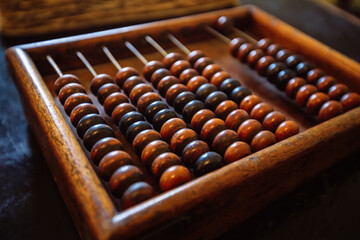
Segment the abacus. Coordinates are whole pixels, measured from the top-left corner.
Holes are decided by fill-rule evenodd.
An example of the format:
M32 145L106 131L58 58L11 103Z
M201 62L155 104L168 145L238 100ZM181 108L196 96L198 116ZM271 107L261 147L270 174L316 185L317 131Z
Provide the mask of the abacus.
M360 86L360 68L358 64L252 6L244 6L231 9L55 40L12 47L7 52L9 68L21 94L27 116L81 236L88 239L143 238L166 238L175 237L208 238L221 234L303 182L359 148L360 122L359 96ZM247 40L269 38L314 64L328 75L336 78L340 85L328 78L320 81L322 74L309 64L294 69L302 78L307 74L307 83L317 85L301 91L306 84L282 65L270 59L265 54L276 56L276 60L288 59L291 54L274 45L264 53L241 39L231 41L231 52L250 67L232 57L227 45L212 33L224 30L219 22L221 16L233 20L233 26L246 32L244 39L250 35ZM223 38L232 37L234 32L224 31ZM262 76L275 80L276 87Z

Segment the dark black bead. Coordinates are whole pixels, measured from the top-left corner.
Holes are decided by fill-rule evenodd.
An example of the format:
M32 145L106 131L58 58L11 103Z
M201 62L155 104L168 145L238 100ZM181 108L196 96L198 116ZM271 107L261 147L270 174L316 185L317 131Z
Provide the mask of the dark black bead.
M283 91L285 90L287 84L292 78L296 77L296 73L292 70L288 69L284 69L278 73L277 80L276 79L275 83L277 87L277 88Z
M224 166L224 163L222 158L218 153L214 152L208 152L203 154L196 160L194 168L194 172L197 177L200 176L204 175L211 172Z
M168 120L172 118L177 118L177 114L169 109L164 109L156 113L154 117L152 122L154 129L160 132L162 125Z
M105 124L98 124L91 127L85 132L83 140L83 143L85 147L88 151L91 151L92 147L96 144L95 143L104 138L109 137L116 137L112 128Z
M219 90L223 92L228 96L230 96L233 90L237 87L241 86L240 82L238 80L229 78L222 82L219 88Z
M147 122L143 121L138 121L136 122L135 122L129 126L126 132L126 135L130 143L132 143L136 136L138 134L143 131L148 129L152 129L151 125Z
M295 54L290 56L286 59L286 66L291 69L294 69L299 63L304 61L304 58L298 55Z
M314 69L315 67L312 63L305 61L300 63L296 66L295 70L298 76L305 78L306 78L308 72Z
M138 112L133 111L125 114L120 121L119 126L119 127L123 133L126 133L128 128L134 123L140 121L145 121L145 119L143 115Z
M219 91L215 91L208 96L205 101L205 108L209 109L213 111L215 111L216 107L222 102L229 99L228 98L227 95L223 92Z
M164 68L161 68L157 70L152 74L151 81L154 87L157 88L158 84L162 78L167 77L165 76L170 76L171 74L171 73L168 69Z
M182 113L183 109L187 103L191 101L196 99L195 94L189 91L188 91L180 93L175 99L173 105L176 112L181 113Z
M103 124L107 123L105 121L100 115L96 114L89 114L87 115L86 115L82 118L80 120L77 125L76 130L77 128L77 134L78 134L80 138L83 138L86 131L91 127L97 124Z
M197 99L198 99L203 102L204 102L207 96L211 93L218 90L216 86L210 83L206 83L202 85L197 89L196 94Z
M179 83L179 81L176 77L172 76L167 76L162 79L166 78L166 81L160 81L157 87L158 90L161 96L165 97L166 93L169 88L175 84Z
M267 71L266 75L268 80L273 83L276 79L279 72L282 70L286 69L286 65L280 62L276 62L271 64L270 64L267 70Z
M182 113L184 121L188 123L190 123L192 118L194 115L196 113L202 109L204 109L204 105L201 101L197 100L194 100L185 105L185 106Z
M231 94L231 100L232 100L238 104L240 104L243 99L247 96L252 94L251 90L248 88L243 86L239 86L234 89L233 90Z
M168 109L168 105L162 101L156 101L152 103L146 108L145 113L146 114L144 114L147 120L151 123L152 123L154 115L161 110L166 109Z

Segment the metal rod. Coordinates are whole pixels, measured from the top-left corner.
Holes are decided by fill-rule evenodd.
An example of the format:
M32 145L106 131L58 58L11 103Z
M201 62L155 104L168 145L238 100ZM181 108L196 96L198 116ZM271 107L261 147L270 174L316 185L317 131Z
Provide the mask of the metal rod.
M130 42L126 41L125 44L128 49L137 57L142 61L145 66L148 62L144 57Z
M59 77L63 76L63 74L59 67L50 55L47 55L46 57L50 64L54 69L59 76Z
M246 33L234 27L233 26L233 31L238 35L243 38L247 39L250 42L255 44L256 43L257 43L256 39L255 39Z
M76 52L77 56L79 57L84 64L92 74L94 77L98 75L97 74L94 69L87 60L81 52L77 51Z
M146 36L145 38L148 43L149 43L158 51L165 57L168 53L152 38L150 36Z
M186 54L188 55L191 51L176 38L171 34L170 33L167 35L170 40L179 48Z
M227 44L229 44L231 41L231 39L222 34L209 26L205 26L205 28L208 32L212 34L216 37L219 38L219 39Z
M117 60L115 59L113 55L110 51L105 45L103 48L104 53L106 54L109 59L114 65L118 70L121 70L121 67Z

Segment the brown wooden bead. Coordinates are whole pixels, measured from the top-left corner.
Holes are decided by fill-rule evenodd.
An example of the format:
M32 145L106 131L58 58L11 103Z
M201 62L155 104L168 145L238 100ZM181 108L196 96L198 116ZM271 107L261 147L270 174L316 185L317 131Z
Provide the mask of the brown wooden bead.
M109 183L110 192L115 196L119 198L120 198L126 189L131 185L136 182L142 181L144 180L144 176L141 170L135 166L129 165L125 165L116 170L111 177Z
M319 92L312 94L309 98L306 107L306 108L309 113L313 115L317 115L321 107L325 102L329 100L329 96L327 94L320 92Z
M169 88L175 84L179 83L179 79L174 76L167 76L163 78L162 78L158 84L158 86L157 88L161 96L165 96L166 93Z
M138 134L145 130L152 129L152 127L148 122L140 120L140 121L135 122L130 125L127 129L126 132L126 136L129 142L132 143L133 143L133 141Z
M159 185L160 185L160 189L164 192L174 188L192 180L192 178L191 174L187 168L183 166L176 165L169 168L161 175Z
M244 121L249 119L250 118L249 114L245 111L241 109L237 109L231 112L230 112L225 121L227 128L237 131L239 127Z
M146 145L143 150L141 154L141 160L143 163L145 165L149 167L150 167L155 158L161 154L167 152L171 152L170 146L165 141L159 140L155 140Z
M161 68L164 68L164 66L161 62L157 61L150 61L144 66L143 71L143 75L149 82L151 78L153 73L157 70Z
M225 16L220 16L222 17L218 18L216 25L216 29L221 32L224 33L231 33L233 29L234 25L233 20Z
M315 86L308 84L305 85L299 88L298 92L296 93L295 100L298 105L302 107L305 107L310 96L315 93L317 92L317 88Z
M275 135L271 132L267 130L263 130L265 131L260 131L259 133L255 135L251 142L251 148L253 152L259 151L263 149L276 143L277 141Z
M255 69L257 65L258 60L266 55L265 54L261 49L255 49L250 52L249 53L246 60L247 64L252 68Z
M112 118L112 119L116 125L119 125L119 123L122 117L127 113L132 111L136 111L136 109L132 104L128 103L122 103L120 104L114 108L114 109L111 116Z
M260 39L257 43L257 48L261 49L265 51L266 51L268 47L272 44L273 44L273 41L269 38L264 38Z
M175 99L179 94L183 92L188 91L188 89L185 85L178 83L180 84L175 84L168 89L165 95L166 100L169 105L173 106L173 103Z
M250 52L255 49L255 45L251 43L246 43L242 44L239 48L237 53L237 57L241 62L246 63L247 58Z
M155 195L154 189L148 183L141 181L133 184L128 187L123 194L121 200L121 205L122 209L126 209L137 204L146 200L149 199Z
M171 66L170 71L174 76L179 77L179 76L183 71L192 67L190 63L188 61L184 60L179 60L177 61Z
M116 84L112 83L109 83L105 84L98 89L97 94L98 101L103 105L107 97L113 93L121 91L119 87Z
M98 91L103 85L111 83L114 83L114 81L112 77L110 75L106 74L98 74L91 80L90 84L90 88L91 92L95 95L97 95Z
M151 142L158 140L162 140L162 138L160 134L156 131L151 129L147 130L145 130L137 134L133 141L132 145L136 153L139 153L137 154L141 155L141 153L146 146L147 145Z
M137 104L138 111L143 114L144 114L147 107L152 103L156 101L162 101L162 99L157 93L153 92L148 92L144 94L138 99Z
M246 141L244 142L250 143L255 135L261 131L262 131L262 126L260 122L256 120L252 119L247 119L249 120L245 120L239 127L237 131L238 134L241 141Z
M273 112L268 113L265 117L262 122L262 125L264 130L268 130L272 132L275 132L277 128L280 124L286 120L285 116L281 113L277 111L273 111Z
M107 181L111 178L112 174L119 168L126 165L132 165L132 160L130 155L124 151L119 150L115 150L108 153L102 158L99 164L99 172L101 177L103 178Z
M115 138L110 137L108 138L104 138L99 141L95 144L91 150L91 158L95 165L98 165L101 159L108 153L115 150L123 150L123 146L119 140Z
M166 153L161 154L155 158L156 159L152 162L151 169L152 172L155 177L160 178L164 171L169 168L176 165L183 165L183 164L179 157L175 154L170 152L166 152Z
M286 121L285 121L279 125L275 132L276 139L279 141L281 141L299 133L299 128L297 124L294 121L288 120Z
M206 66L203 71L202 73L202 77L203 76L209 80L217 73L222 71L222 68L217 64L211 64L207 66Z
M210 144L212 144L213 141L217 134L226 129L226 126L224 121L218 118L215 118L208 120L203 126L201 130L201 136L204 141Z
M186 124L182 119L178 118L173 118L166 121L161 128L160 133L160 134L165 141L170 142L170 141L173 136L178 130L186 128Z
M252 118L259 121L260 122L262 122L266 115L274 111L273 107L270 105L266 103L260 103L256 105L255 105L251 111L250 114L250 118Z
M330 98L330 99L334 100L338 100L345 94L349 92L349 87L348 89L347 85L340 83L334 85L328 90L328 94Z
M221 103L216 107L215 112L216 116L222 119L222 120L226 120L227 116L233 111L237 109L238 109L238 107L236 103L234 101L230 100L226 100Z
M80 104L73 109L70 115L70 120L73 125L74 126L76 127L81 118L85 116L86 115L93 113L99 114L99 112L97 108L92 104L88 103L83 103L81 104Z
M239 140L239 136L238 135L235 131L228 129L226 129L217 134L213 141L212 145L212 149L216 152L223 156L227 148L233 143Z
M220 71L220 72L215 73L210 80L210 83L214 85L219 88L222 83L227 79L231 78L230 74L229 73L224 71Z
M96 143L103 138L112 137L114 138L115 136L114 132L112 128L105 124L98 124L91 127L85 132L83 140L83 143L85 147L88 151L92 151L91 150Z
M195 50L193 51L192 51L188 54L187 59L190 63L193 67L195 63L198 59L199 59L206 56L205 55L201 50Z
M188 128L184 128L177 131L172 137L170 142L171 148L172 150L178 154L180 154L182 153L184 148L191 142L195 140L198 140L198 137L194 130Z
M203 73L201 72L205 69L204 68L211 64L214 64L214 61L211 59L207 57L203 57L201 58L200 58L194 63L193 68L197 70L201 75Z
M118 92L114 92L107 97L104 102L104 109L106 113L110 116L112 115L112 113L116 106L122 103L128 103L128 98L125 94Z
M234 57L237 57L237 55L239 47L245 43L246 43L245 39L238 37L233 39L232 39L230 43L229 44L229 50L230 54Z
M203 141L199 140L195 140L195 141L190 142L184 149L182 153L182 157L185 164L187 166L191 168L193 168L196 161L201 155L211 150L208 145L208 144Z
M208 83L208 81L205 77L201 76L196 76L192 78L188 81L188 82L186 86L187 86L188 90L191 92L196 93L197 89L202 85L206 83Z
M153 88L149 85L145 83L143 83L135 86L131 91L129 95L130 98L132 103L135 105L137 104L139 98L146 93L153 92Z
M136 86L140 84L145 83L145 79L139 76L131 76L133 77L129 77L124 83L122 87L126 95L129 95L132 89Z
M299 77L294 77L296 78L293 78L288 82L285 90L288 97L293 98L295 98L296 94L300 88L306 84L306 82L303 78Z
M347 93L341 97L340 101L343 106L345 112L346 111L347 111L359 106L360 106L360 95L354 92L349 92L351 93Z
M157 88L158 84L161 80L163 78L167 76L170 76L171 74L171 73L168 69L164 68L159 68L161 69L156 70L152 75L150 80L154 87Z
M253 108L256 105L262 102L260 98L258 96L254 95L248 95L242 100L239 107L249 113L250 113Z
M115 78L116 80L117 85L120 87L122 87L125 81L130 77L135 76L139 76L139 74L137 70L131 67L123 67L125 68L121 68L117 73Z
M246 143L242 141L237 141L233 143L226 149L224 156L224 162L228 164L234 162L243 158L251 154L252 152L250 146Z
M315 68L311 70L307 73L306 79L309 84L311 84L315 85L318 80L322 77L326 75L325 74L322 70L318 68Z
M256 65L256 70L258 74L262 76L266 76L268 67L273 63L275 63L275 59L271 56L262 56L258 61Z
M281 49L283 50L279 50L276 55L275 57L278 61L283 62L287 61L286 60L289 56L295 54L290 51L291 50L285 49Z
M170 69L170 68L173 64L179 60L183 60L184 58L180 53L174 52L172 52L168 54L163 58L162 62L165 68Z
M325 76L323 77L322 77L317 81L316 85L319 91L326 92L331 88L329 87L331 87L337 83L336 79L334 77L330 76Z
M284 48L280 45L275 43L273 44L272 44L269 46L268 47L266 50L267 55L275 57L278 52Z
M211 111L207 109L203 109L194 114L193 118L192 116L191 124L191 128L197 132L199 133L201 130L203 126L207 121L216 117L214 113L214 112Z
M85 89L81 84L75 83L68 83L60 89L58 97L63 106L67 98L73 94L78 93L82 93L86 94L86 90Z
M80 82L77 76L70 74L64 74L57 79L54 84L54 89L57 95L58 95L62 87L70 83L76 83L80 84Z
M343 106L342 106L340 102L332 100L325 102L321 107L318 116L320 121L323 122L328 120L334 117L339 115L344 112Z
M189 69L186 69L180 74L179 79L180 83L184 84L185 85L187 84L190 79L196 76L199 76L199 74L196 69L191 68L187 68Z
M70 115L71 111L77 106L82 103L92 103L92 102L90 98L87 94L81 93L75 93L68 97L64 104L64 109L67 115Z

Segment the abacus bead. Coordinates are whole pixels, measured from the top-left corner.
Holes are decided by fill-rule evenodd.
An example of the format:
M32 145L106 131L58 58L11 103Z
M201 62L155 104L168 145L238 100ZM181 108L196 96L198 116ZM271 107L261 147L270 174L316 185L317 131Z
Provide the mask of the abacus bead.
M84 135L87 130L91 127L97 124L103 124L107 123L105 121L100 115L94 113L92 114L85 115L83 118L81 118L76 127L77 133L81 139Z
M271 64L270 64L267 69L266 72L266 76L269 81L273 83L274 82L276 81L277 77L279 72L285 69L286 69L286 67L283 63L279 62L275 62Z
M196 94L197 99L204 102L207 96L211 93L217 90L217 87L212 84L208 83L206 83L202 85L197 89Z
M201 86L207 83L208 83L208 81L205 77L201 76L196 76L192 78L191 78L188 82L186 86L187 86L188 90L191 92L196 93L196 92L199 88Z
M139 74L137 70L131 67L123 67L125 68L121 68L117 73L115 78L116 80L116 82L119 87L123 87L124 82L129 78L133 76L139 76Z
M315 86L308 84L305 85L299 88L298 92L296 93L295 100L298 105L302 107L305 107L308 100L308 99L312 94L317 92L317 88Z
M260 39L257 43L257 48L262 49L264 51L266 51L268 47L272 44L273 44L273 41L269 38L264 38Z
M190 63L193 66L197 60L203 57L205 57L205 55L202 51L198 50L193 50L195 51L192 51L188 54L187 59Z
M120 89L116 84L112 83L108 83L106 84L105 84L98 89L97 94L98 101L103 105L107 97L113 93L118 92L120 92Z
M232 32L234 24L232 20L232 19L229 18L225 16L220 16L222 17L218 18L216 25L216 29L224 33L228 33Z
M193 100L186 104L182 112L183 118L185 121L186 122L190 123L192 118L194 115L194 114L203 109L204 109L204 105L201 101L197 100Z
M164 66L161 62L157 61L150 61L144 66L143 70L143 74L146 80L150 81L152 74L157 70L161 68L164 68Z
M229 78L222 82L219 88L219 90L223 92L228 96L230 96L232 92L235 88L240 86L241 85L239 81L235 79Z
M138 112L133 111L125 114L121 119L119 125L120 130L124 133L126 133L128 128L134 123L140 121L145 121L143 115Z
M160 130L160 134L165 141L170 142L170 141L172 137L178 130L186 128L186 124L182 119L178 118L174 118L167 120L163 125Z
M238 135L235 131L227 129L226 129L217 134L212 144L212 149L216 152L223 156L227 148L233 143L239 140L239 136Z
M91 127L85 132L83 140L84 145L87 150L90 151L95 144L100 140L104 138L111 137L116 137L112 128L105 124L98 124Z
M135 166L129 165L125 165L116 170L111 177L109 183L110 192L116 197L120 198L128 187L134 183L144 180L144 176L140 169Z
M165 170L173 166L178 165L183 165L180 159L176 154L169 152L161 154L160 155L156 157L151 166L151 170L153 174L156 178L160 178L160 177Z
M170 87L167 91L165 95L166 100L169 105L173 106L173 103L176 98L179 94L188 90L186 86L182 84L174 84L174 85Z
M163 58L162 62L165 68L170 69L170 68L173 64L179 60L183 60L184 59L182 55L180 53L174 52L172 52L168 54Z
M158 84L161 80L163 78L167 76L170 76L171 74L171 73L168 69L164 68L161 68L157 70L152 74L150 81L156 89L158 85Z
M126 95L129 95L131 91L136 85L140 84L145 83L145 79L139 76L131 76L133 77L129 77L124 83L122 87Z
M250 113L254 106L262 102L262 101L258 96L254 95L248 95L242 100L239 107L249 113Z
M63 106L67 98L73 94L78 93L82 93L86 94L86 91L82 85L77 83L69 83L67 84L61 88L59 92L58 97Z
M201 58L200 58L194 63L193 68L197 70L201 75L202 73L203 72L204 68L211 64L214 64L214 61L211 59L207 57L203 57Z
M303 78L297 77L293 78L287 83L287 85L285 91L288 97L293 98L295 98L296 94L300 88L306 84L306 82Z
M251 43L246 43L242 44L239 48L237 53L237 57L241 62L246 63L247 58L250 52L255 49L255 45Z
M326 102L321 106L318 117L321 122L328 120L343 113L343 107L340 102L332 100Z
M111 115L112 119L116 125L119 125L119 123L122 118L125 114L129 112L136 111L136 109L132 104L126 103L122 103L117 106L116 106Z
M220 71L213 75L214 76L210 79L210 83L216 86L217 87L219 87L223 81L229 78L231 78L230 74L229 73L224 71Z
M275 136L272 132L265 130L264 130L255 135L251 142L251 148L253 152L255 152L263 149L276 143L277 141Z
M155 194L154 190L148 183L141 181L133 184L128 187L123 194L121 200L121 205L122 209L126 209L137 204L146 200L154 196Z
M256 68L257 63L259 60L261 58L265 56L264 52L260 49L254 49L256 50L252 50L248 55L246 61L251 68L254 69Z
M323 76L325 77L321 77L317 82L316 85L319 91L326 92L334 85L338 83L337 82L335 78L331 76Z
M256 105L255 105L253 109L251 110L250 114L250 118L252 118L261 122L263 121L266 115L274 111L273 107L270 105L266 103L260 103Z
M249 119L249 114L245 111L241 109L237 109L231 112L230 112L225 121L227 128L237 131L240 125L245 121Z
M306 105L306 108L309 113L313 115L317 115L321 106L327 101L329 100L329 96L326 94L321 92L317 92L317 93L312 94L309 98Z
M116 106L122 103L128 103L128 99L126 95L122 93L118 92L114 92L107 97L104 102L104 109L106 113L110 116L112 115L112 113Z
M119 168L126 165L132 165L132 161L131 156L127 153L123 151L117 150L108 153L102 158L99 164L99 170L100 176L106 180L107 181L111 178L112 174Z
M267 55L269 55L275 57L278 52L284 48L280 45L275 43L273 44L271 44L266 50Z
M207 121L216 117L214 113L214 112L211 111L207 109L203 109L194 114L191 120L191 128L195 130L195 131L199 133L201 130L203 126Z
M288 82L293 78L296 77L296 73L293 71L289 69L284 69L278 73L277 78L275 81L277 88L283 91L284 91L286 87Z
M243 99L247 96L251 95L252 93L250 89L246 87L242 86L239 86L234 89L233 90L231 94L231 100L232 100L238 104L240 104Z
M141 132L137 135L133 141L132 145L134 149L137 153L141 155L141 153L146 146L147 145L151 142L158 140L162 140L161 136L160 135L157 131L150 129L152 130L145 130Z
M197 134L191 129L187 128L185 128L177 131L172 137L170 143L171 148L175 153L180 154L182 153L184 148L191 142L197 140L198 140Z
M127 139L128 139L130 143L133 143L133 141L137 135L141 132L145 130L152 129L151 125L147 122L143 121L139 121L135 122L129 126L126 132Z
M262 131L262 126L260 122L256 120L252 119L247 119L249 120L245 120L239 127L237 131L237 132L239 136L240 140L250 143L255 135L261 131Z
M246 143L242 141L236 141L229 146L225 152L224 157L224 162L228 164L236 161L243 158L244 157L249 155L252 153L251 150L250 146Z
M157 93L151 92L149 92L144 94L138 99L137 104L138 111L143 114L148 106L152 103L156 101L162 101L162 99Z
M77 126L78 122L86 115L93 113L99 114L99 112L97 108L92 104L88 103L84 103L80 104L73 109L70 115L70 120L73 125L73 126Z
M152 122L154 129L158 131L158 133L161 129L161 128L166 121L172 118L176 118L177 116L174 112L168 109L164 109L155 114L153 119Z
M276 59L277 60L281 62L285 62L288 57L293 54L292 52L286 49L283 49L277 52L275 57Z
M225 120L230 113L238 108L237 104L233 101L231 100L227 100L220 103L215 110L215 112L216 116L220 118L225 121Z
M359 106L360 106L360 95L354 92L349 92L351 93L347 93L341 97L340 101L343 106L345 112L346 111L347 111Z
M161 140L155 140L146 145L143 150L141 154L141 160L146 166L150 167L155 158L161 154L167 152L171 152L171 150L168 144L165 142Z
M186 69L188 69L192 67L190 63L188 61L184 60L179 60L177 61L171 66L170 71L174 76L179 77L180 74Z
M222 68L217 64L211 64L207 66L203 69L202 76L203 76L209 80L217 73L222 71Z
M181 93L176 97L174 101L173 106L176 112L181 113L182 113L183 109L187 103L189 103L191 101L196 99L195 94L191 93L193 92L186 91Z
M111 137L106 137L108 138L104 138L95 143L91 150L91 158L95 165L98 165L101 159L107 154L112 151L119 150L123 150L123 147L121 143L118 139Z
M300 63L296 66L295 70L298 76L302 77L306 77L309 71L310 71L315 68L315 67L312 63L305 61Z
M281 113L277 111L275 111L266 115L262 123L263 128L264 130L268 130L272 132L275 132L277 128L280 124L286 120L284 115Z
M90 98L87 94L81 93L75 93L68 97L64 104L64 109L67 115L70 115L71 111L77 106L80 104L85 103L92 103L91 99Z
M92 79L90 83L90 88L91 92L95 95L97 95L98 91L103 85L111 83L114 83L114 81L112 77L107 74L101 74L97 75L93 78Z
M292 55L287 58L285 63L288 68L293 69L301 62L305 61L304 60L301 56L294 54Z
M279 141L281 141L290 137L297 134L299 132L299 128L295 122L290 120L284 122L279 125L275 132L276 139Z
M184 149L182 153L182 157L185 164L187 166L191 168L193 168L196 160L203 154L210 151L209 146L203 141L199 140L195 140L195 141L190 142Z
M196 176L202 176L215 170L220 168L224 166L224 163L222 158L218 153L212 152L207 152L202 155L196 160L194 168L194 172Z
M160 186L161 191L164 192L174 188L183 184L190 181L192 178L191 174L189 171L186 167L177 165L178 166L173 166L169 168L161 175L159 184Z
M146 118L149 122L152 122L155 114L164 109L168 109L168 108L167 104L161 101L157 101L152 103L146 108L145 113L146 114L144 114Z
M149 85L145 83L143 83L135 86L131 91L129 95L130 98L132 103L135 105L137 104L139 98L146 93L153 92L153 88Z
M205 108L207 108L213 111L214 111L219 104L224 101L228 100L228 98L225 93L224 93L220 91L216 91L210 94L209 94L205 101Z
M330 98L330 99L334 100L338 100L345 94L349 92L349 89L345 84L339 83L334 85L328 90L328 94Z
M315 85L318 80L322 77L326 75L325 74L322 70L318 68L315 68L311 70L307 73L306 78L306 79L308 83L313 84Z
M166 93L169 88L174 85L179 83L179 79L173 76L167 76L163 78L162 78L158 84L157 88L161 96L165 96Z
M237 38L232 39L230 43L229 44L229 50L230 54L234 57L237 57L237 55L239 47L245 43L246 43L245 39L239 37L235 37Z
M212 143L217 134L226 129L226 126L224 121L218 118L214 118L209 120L203 125L203 126L201 130L201 136L203 140L210 144Z
M269 56L262 56L258 61L256 65L256 70L258 74L262 76L266 76L267 70L270 65L274 63L275 63L275 59L273 57Z
M75 75L69 74L64 74L57 79L54 84L54 89L56 93L57 94L58 94L62 87L70 83L80 83L79 79Z
M191 68L185 70L180 74L179 79L180 83L184 84L185 85L187 84L190 79L194 77L199 75L199 74L195 69Z

